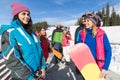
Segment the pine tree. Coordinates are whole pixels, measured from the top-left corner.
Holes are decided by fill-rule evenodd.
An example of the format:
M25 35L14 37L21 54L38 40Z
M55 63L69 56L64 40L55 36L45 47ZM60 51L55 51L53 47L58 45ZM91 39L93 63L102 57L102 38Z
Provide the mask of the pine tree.
M120 25L119 20L119 15L117 13L116 20L116 25Z
M105 9L103 7L102 12L102 21L104 19L105 13Z
M98 10L99 11L95 14L98 15L102 20L102 12Z
M114 7L112 8L111 21L111 26L115 26L116 22L115 16L116 18L116 13Z
M106 21L106 17L105 10L103 7L102 12L102 16L103 26L107 25L106 24L105 19Z
M106 24L105 26L109 26L110 24L110 23L109 19L110 21L109 17L110 9L109 8L109 4L107 2L106 9L106 16L105 20Z

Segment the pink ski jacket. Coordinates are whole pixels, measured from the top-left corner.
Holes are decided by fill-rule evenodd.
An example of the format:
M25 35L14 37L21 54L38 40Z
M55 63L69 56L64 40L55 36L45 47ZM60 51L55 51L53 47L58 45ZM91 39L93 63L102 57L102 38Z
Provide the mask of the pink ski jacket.
M63 36L62 39L62 45L63 47L70 46L70 44L69 40L73 40L72 39L70 35L66 36Z

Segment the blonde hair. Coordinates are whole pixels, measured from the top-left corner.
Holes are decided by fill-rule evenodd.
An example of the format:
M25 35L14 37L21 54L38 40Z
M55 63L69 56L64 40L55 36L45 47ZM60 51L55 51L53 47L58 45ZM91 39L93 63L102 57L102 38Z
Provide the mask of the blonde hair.
M92 36L95 37L98 31L98 27L94 24L93 23L92 30ZM86 35L87 32L86 29L83 29Z
M92 30L92 36L95 37L98 31L98 27L94 24L93 23Z

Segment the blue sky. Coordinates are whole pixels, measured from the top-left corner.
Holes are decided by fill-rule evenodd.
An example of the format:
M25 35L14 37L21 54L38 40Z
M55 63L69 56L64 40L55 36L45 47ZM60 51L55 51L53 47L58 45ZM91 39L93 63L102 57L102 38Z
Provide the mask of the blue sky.
M48 23L49 24L54 25L58 23L60 23L64 25L69 26L74 25L78 18L82 16L81 15L88 12L88 11L92 12L95 11L93 12L100 10L104 7L105 7L107 2L111 5L109 6L113 6L113 5L120 8L120 0L0 0L0 25L3 24L9 24L12 20L12 14L11 3L14 2L18 2L22 4L23 4L29 8L31 12L31 16L33 21L33 23L44 21L47 21ZM120 12L120 10L118 9L119 11L117 12ZM116 6L117 5L119 6Z

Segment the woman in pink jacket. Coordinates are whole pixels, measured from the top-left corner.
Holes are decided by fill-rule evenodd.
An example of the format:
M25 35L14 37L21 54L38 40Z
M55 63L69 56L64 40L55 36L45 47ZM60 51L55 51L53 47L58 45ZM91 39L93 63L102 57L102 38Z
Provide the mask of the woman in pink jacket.
M69 61L70 63L69 51L70 45L70 41L68 40L72 40L71 35L66 32L68 32L66 28L63 30L63 33L62 41L63 51L63 55L65 59L65 63L68 64Z

